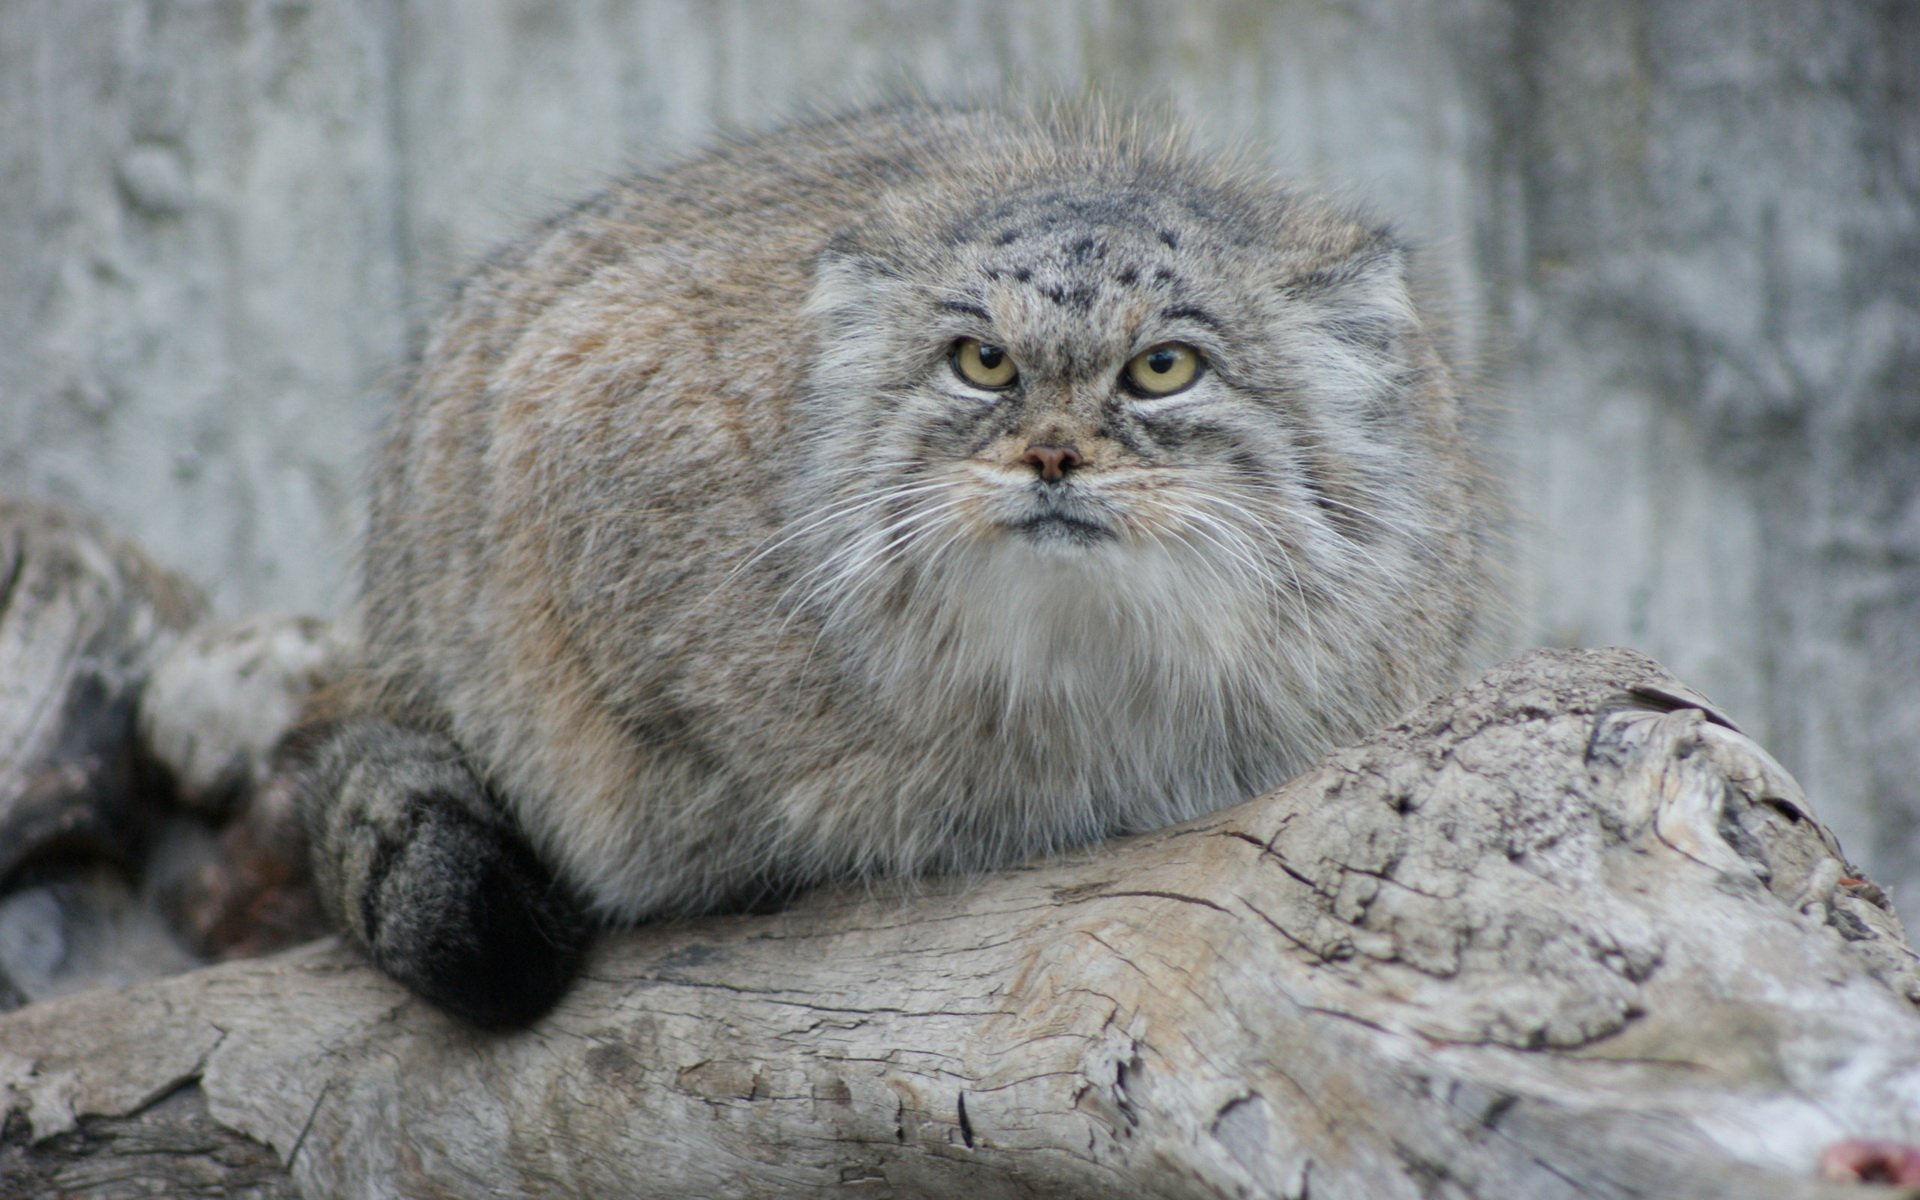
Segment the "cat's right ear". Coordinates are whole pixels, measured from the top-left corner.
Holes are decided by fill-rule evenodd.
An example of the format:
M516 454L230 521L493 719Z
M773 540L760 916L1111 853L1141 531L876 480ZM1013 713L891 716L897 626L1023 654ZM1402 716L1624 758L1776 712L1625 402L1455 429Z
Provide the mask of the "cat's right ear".
M898 267L848 234L842 234L828 243L815 260L813 272L813 285L804 308L808 315L817 318L829 318L839 314L861 312L870 308L879 292L902 284L902 276Z
M816 384L830 384L834 392L850 389L873 395L906 380L924 355L924 348L901 333L925 326L917 317L914 291L897 266L864 247L857 247L842 239L828 245L815 260L812 285L802 311L815 333L812 369Z
M828 245L818 256L813 267L813 283L803 310L809 318L818 321L836 321L865 306L868 292L866 281L872 274L871 256L841 247L837 242Z

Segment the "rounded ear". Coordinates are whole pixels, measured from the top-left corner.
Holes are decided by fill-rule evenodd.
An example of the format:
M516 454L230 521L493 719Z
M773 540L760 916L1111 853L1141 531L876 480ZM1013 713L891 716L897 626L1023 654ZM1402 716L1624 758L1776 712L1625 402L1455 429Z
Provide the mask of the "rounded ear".
M1282 288L1281 332L1310 390L1329 402L1368 412L1386 406L1414 365L1408 339L1422 330L1408 283L1408 253L1404 247L1382 232L1353 252L1294 278Z
M1381 234L1380 238L1350 257L1310 273L1296 284L1299 296L1326 309L1318 327L1342 342L1384 351L1394 339L1418 320L1408 285L1408 251L1399 243Z
M845 396L848 392L875 395L909 377L916 363L926 355L918 340L902 333L922 326L913 316L921 309L918 291L893 264L867 250L832 244L822 251L815 262L812 287L801 309L814 331L811 376L817 393Z
M830 320L871 310L875 300L875 283L897 274L872 254L844 244L844 239L837 239L820 252L815 262L813 273L813 286L803 307L804 314L815 320Z

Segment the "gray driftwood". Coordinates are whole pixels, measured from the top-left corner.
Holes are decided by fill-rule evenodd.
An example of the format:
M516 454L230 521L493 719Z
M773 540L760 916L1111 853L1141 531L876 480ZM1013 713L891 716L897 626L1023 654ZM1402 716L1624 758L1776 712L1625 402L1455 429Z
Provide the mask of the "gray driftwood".
M113 991L65 997L0 1017L0 1195L482 1196L1395 1197L1843 1197L1859 1185L1817 1181L1820 1154L1843 1139L1920 1137L1920 972L1878 890L1853 874L1789 777L1709 706L1638 654L1597 651L1527 654L1260 799L1191 824L986 879L929 883L912 892L823 892L780 914L709 919L610 935L559 1012L526 1033L483 1036L412 1000L332 941ZM1838 1158L1872 1175L1873 1151Z
M154 911L138 897L136 884L166 826L155 806L144 802L158 781L136 749L136 713L152 663L170 650L207 609L200 590L97 522L65 507L0 498L0 1010L93 983L124 981L193 965Z
M260 949L317 932L284 778L275 773L268 754L316 687L338 672L344 640L315 618L287 616L211 622L201 590L96 521L65 507L0 498L0 1011L84 989L179 972L207 959Z
M62 507L0 499L0 831L0 885L38 854L91 853L133 858L130 840L140 824L127 807L137 790L132 732L140 690L152 661L204 614L206 600L197 587L148 560L140 550L92 520Z
M1851 869L1787 775L1711 707L1645 658L1623 651L1536 653L1512 662L1267 796L1193 824L990 878L816 895L785 913L681 923L610 936L559 1013L526 1033L483 1036L410 999L333 942L173 976L196 959L255 948L301 929L297 860L271 744L341 661L341 638L311 618L204 623L198 592L91 522L51 508L7 504L0 519L0 967L38 953L52 965L1 1001L0 1041L0 1197L165 1195L1078 1196L1844 1196L1858 1188L1814 1177L1920 1179L1920 971L1878 889ZM95 945L64 967L44 950L78 929Z

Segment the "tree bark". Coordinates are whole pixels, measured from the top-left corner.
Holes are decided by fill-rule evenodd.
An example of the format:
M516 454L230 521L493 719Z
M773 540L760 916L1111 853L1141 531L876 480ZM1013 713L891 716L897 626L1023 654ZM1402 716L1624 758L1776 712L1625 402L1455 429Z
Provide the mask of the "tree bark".
M138 548L71 509L0 499L0 831L0 886L37 855L85 852L124 859L138 856L133 840L143 824L128 805L136 793L133 724L142 685L152 661L205 613L206 601L197 587L150 561Z
M782 913L660 924L606 937L561 1009L527 1032L481 1034L412 999L333 941L119 990L68 997L0 1017L0 1197L33 1195L1279 1197L1840 1197L1856 1187L1815 1178L1822 1150L1843 1139L1920 1136L1920 971L1879 891L1852 871L1786 774L1702 700L1639 654L1613 650L1523 655L1262 798L1186 825L984 878L815 894Z

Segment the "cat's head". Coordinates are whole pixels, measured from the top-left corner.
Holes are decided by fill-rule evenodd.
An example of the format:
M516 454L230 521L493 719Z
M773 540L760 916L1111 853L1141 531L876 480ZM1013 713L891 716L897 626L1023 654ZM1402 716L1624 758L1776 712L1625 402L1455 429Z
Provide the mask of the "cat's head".
M993 157L881 195L865 221L839 235L818 262L808 313L817 334L798 420L807 443L806 494L796 522L819 553L787 603L842 609L848 600L937 603L956 589L992 589L999 603L1046 602L1077 589L1088 605L1178 606L1182 582L1192 598L1263 613L1280 635L1359 628L1315 614L1416 584L1447 498L1460 484L1452 387L1409 298L1403 249L1383 230L1259 179L1110 147L1078 146L1023 153L997 175ZM1134 587L1146 575L1172 583Z

